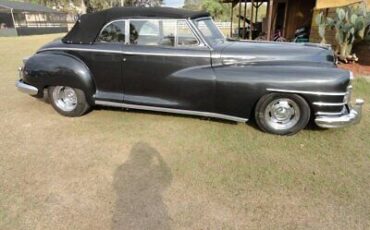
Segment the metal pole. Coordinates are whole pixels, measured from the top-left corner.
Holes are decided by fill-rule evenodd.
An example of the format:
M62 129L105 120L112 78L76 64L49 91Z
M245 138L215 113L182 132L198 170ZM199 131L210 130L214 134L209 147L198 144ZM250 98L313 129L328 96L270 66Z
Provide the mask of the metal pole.
M249 38L251 41L253 37L252 37L254 29L254 19L253 21L254 13L254 0L251 0L251 10L250 25L250 29Z
M269 40L271 40L272 30L272 20L273 4L273 0L269 0L268 13L268 25L267 40L271 41Z
M240 32L241 22L241 0L239 0L239 10L238 25L238 38L242 37L241 36Z
M247 5L247 1L245 1L244 4L244 18L243 22L244 20L243 25L243 38L246 38L246 19Z
M231 18L230 22L231 20L230 31L230 37L233 37L233 3L231 3Z
M16 29L15 20L13 10L13 8L11 8L11 13L13 24L14 29Z
M256 5L256 11L255 18L255 22L257 22L258 18L259 7L261 6L258 2Z

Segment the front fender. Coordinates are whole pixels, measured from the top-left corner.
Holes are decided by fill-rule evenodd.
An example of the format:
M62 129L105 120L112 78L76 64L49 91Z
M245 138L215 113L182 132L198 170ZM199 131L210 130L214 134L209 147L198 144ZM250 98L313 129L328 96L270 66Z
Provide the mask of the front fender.
M41 52L34 55L27 60L23 69L23 80L27 83L34 86L39 89L39 96L42 96L43 89L49 86L56 86L61 85L76 88L83 90L89 103L93 104L93 96L96 90L92 75L90 70L79 58L63 52L53 52L50 51L46 52Z
M317 94L300 94L299 91L326 92L345 92L350 80L349 76L349 72L336 68L324 66L281 65L269 63L252 63L248 65L237 65L221 66L214 68L217 81L216 85L217 89L217 93L216 98L219 112L230 114L241 117L252 116L253 108L257 102L263 95L274 92L272 89L282 90L281 92L297 91L299 95L303 96L313 108L313 112L338 112L344 107L322 107L314 106L315 102L339 103L343 101L344 96L328 96Z

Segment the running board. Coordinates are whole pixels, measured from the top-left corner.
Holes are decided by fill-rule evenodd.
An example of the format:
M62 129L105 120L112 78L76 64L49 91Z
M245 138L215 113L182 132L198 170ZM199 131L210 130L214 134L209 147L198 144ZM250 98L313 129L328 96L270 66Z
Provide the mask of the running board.
M232 116L214 113L209 112L205 112L186 110L181 110L177 109L167 108L158 107L141 105L137 105L122 103L113 102L97 100L95 102L96 105L125 108L130 109L144 110L149 111L162 112L169 113L186 115L199 116L206 117L215 118L233 121L238 122L244 122L244 123L248 121L248 119Z

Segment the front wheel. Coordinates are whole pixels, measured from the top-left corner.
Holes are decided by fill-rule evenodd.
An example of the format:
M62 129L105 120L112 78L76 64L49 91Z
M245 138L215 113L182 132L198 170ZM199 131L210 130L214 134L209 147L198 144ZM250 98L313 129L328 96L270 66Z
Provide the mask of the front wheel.
M90 106L86 100L85 94L82 90L65 86L52 86L54 87L49 87L48 92L51 104L56 111L61 114L65 116L72 117L76 117L84 115L90 108Z
M258 126L264 131L272 134L283 135L292 135L298 132L306 127L310 119L310 115L311 113L310 108L306 101L301 96L293 94L282 94L272 93L262 97L258 102L256 106L255 113L255 119Z

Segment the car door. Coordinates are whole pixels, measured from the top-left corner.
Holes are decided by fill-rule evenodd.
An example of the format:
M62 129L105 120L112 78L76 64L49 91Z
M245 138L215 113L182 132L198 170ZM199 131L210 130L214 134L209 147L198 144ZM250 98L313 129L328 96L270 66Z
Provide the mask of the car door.
M136 20L130 20L130 28L129 45L125 45L123 49L124 57L123 68L124 102L130 104L144 105L153 107L200 111L213 111L213 100L215 79L211 65L210 52L209 48L201 44L197 38L193 33L185 20L173 20L165 19L161 20L145 19L138 19Z
M125 20L116 20L109 23L103 27L95 42L92 44L85 47L87 49L80 52L92 73L96 89L95 100L107 100L121 103L123 99L122 59L123 57L122 48L125 41Z

